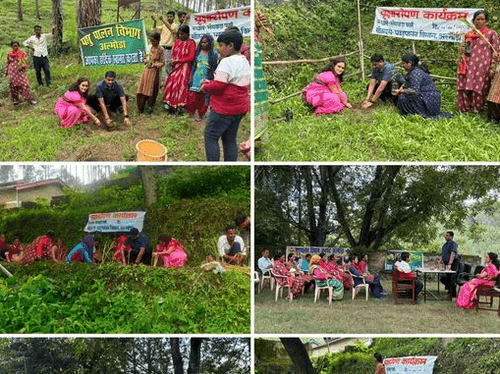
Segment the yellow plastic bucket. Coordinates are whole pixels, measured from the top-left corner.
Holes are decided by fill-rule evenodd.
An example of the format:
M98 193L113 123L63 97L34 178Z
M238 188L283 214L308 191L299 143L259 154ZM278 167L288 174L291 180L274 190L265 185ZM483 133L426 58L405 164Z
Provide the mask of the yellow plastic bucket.
M146 139L140 141L136 144L137 154L137 161L151 161L156 162L167 161L167 149L161 144L153 140Z

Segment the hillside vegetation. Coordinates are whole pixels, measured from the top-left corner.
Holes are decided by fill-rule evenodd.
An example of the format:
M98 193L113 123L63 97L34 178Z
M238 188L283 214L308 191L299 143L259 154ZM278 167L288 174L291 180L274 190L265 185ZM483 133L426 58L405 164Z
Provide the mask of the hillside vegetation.
M9 333L250 333L250 278L244 271L227 270L224 274L212 274L199 267L206 257L217 255L217 240L226 225L233 223L237 214L249 214L249 169L245 167L185 167L176 169L166 177L157 177L158 191L162 191L155 206L147 208L144 203L144 188L137 184L124 191L116 187L99 189L93 193L72 192L68 204L56 207L39 207L31 210L3 211L0 230L6 234L7 242L11 243L14 236L21 236L25 244L52 228L65 241L69 249L83 237L82 231L90 213L135 210L146 210L145 232L154 249L158 234L167 234L179 240L186 248L189 263L183 269L165 269L142 265L134 266L122 266L113 261L113 235L99 234L104 254L103 264L94 265L78 263L70 265L40 261L29 267L14 263L1 263L13 274L13 278L0 277L0 322L0 332ZM197 189L189 186L203 187L209 180L213 181L213 188ZM235 184L224 184L230 174Z
M442 98L442 110L453 113L455 117L428 120L415 116L401 117L394 106L380 103L369 110L361 110L360 104L366 96L365 89L370 79L359 81L359 74L346 78L342 86L355 108L336 115L315 116L299 95L271 106L268 130L257 155L257 160L328 161L497 161L500 148L500 139L498 126L487 121L486 113L461 115L456 112L454 80L435 79ZM277 6L259 7L267 16L273 32L262 31L260 35L264 61L280 61L302 59L318 59L358 51L358 23L356 2L345 0L330 2L315 0L292 0L280 2ZM371 34L377 6L440 8L486 8L490 13L489 27L500 32L500 3L491 0L463 1L458 4L454 1L381 1L361 0L361 21L364 49L364 62L366 77L371 71L370 56L374 53L382 53L386 60L397 64L403 53L412 53L412 41ZM265 65L264 69L269 87L270 100L275 100L304 89L316 76L326 63L273 66ZM413 41L417 53L433 74L446 77L455 78L457 69L458 47L456 43ZM359 53L347 57L346 76L360 69ZM293 112L293 120L285 121L285 112Z
M142 64L111 67L117 74L117 79L131 98L129 102L131 125L119 127L120 123L115 123L115 131L107 132L92 125L75 127L71 129L60 128L58 119L53 110L56 102L79 77L84 76L90 79L92 84L90 90L95 92L95 84L102 79L110 67L83 67L76 39L76 21L75 0L63 0L64 14L63 40L65 52L57 56L49 55L52 79L52 87L37 87L34 69L29 60L28 79L39 103L35 107L23 102L18 108L13 108L9 98L8 79L1 79L0 85L0 132L3 139L0 143L0 160L9 161L136 161L136 142L145 139L153 139L164 145L167 149L168 160L177 161L205 161L204 140L203 136L204 122L196 122L188 116L175 117L167 114L162 107L162 88L159 94L153 116L139 115L136 110L135 95L143 69ZM3 74L7 54L12 40L22 42L33 34L33 26L37 24L42 25L42 32L49 33L52 28L52 2L48 0L39 0L41 20L35 18L34 2L23 2L24 21L17 21L17 0L3 0L0 9L0 70ZM116 22L116 0L102 0L102 23ZM155 14L156 2L143 2L141 17L145 20L146 30L150 30L152 26L151 15ZM242 121L238 135L238 142L247 140L250 134L249 115ZM131 20L134 14L132 7L121 8L120 15L123 20ZM183 6L175 5L174 10L181 10ZM240 161L247 159L241 154ZM160 82L164 83L164 73Z

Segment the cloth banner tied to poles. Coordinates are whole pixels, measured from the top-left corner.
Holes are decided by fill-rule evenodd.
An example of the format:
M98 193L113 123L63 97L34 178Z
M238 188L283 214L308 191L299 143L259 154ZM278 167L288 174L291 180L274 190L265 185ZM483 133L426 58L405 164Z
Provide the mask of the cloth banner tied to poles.
M89 217L88 222L84 230L86 232L127 232L136 227L141 233L144 224L145 212L115 212L111 213L102 213L90 214Z
M422 356L420 357L412 357L392 358L388 358L384 359L384 363L386 370L387 374L393 373L394 374L398 373L425 374L432 374L434 366L437 356Z
M222 34L227 27L234 26L238 27L243 36L251 36L251 8L248 6L231 9L217 10L205 13L198 13L191 16L190 27L191 28L190 37L197 42L201 39L204 34L209 34L213 36L215 40Z
M82 59L84 66L100 66L123 65L142 63L146 53L146 34L143 20L134 20L125 22L111 24L101 25L78 29L78 37Z
M376 7L375 18L372 34L396 37L407 39L446 42L461 42L464 34L471 29L462 20L463 19L472 22L473 14L480 9L473 9L455 8L451 9L441 8L407 8L385 7Z

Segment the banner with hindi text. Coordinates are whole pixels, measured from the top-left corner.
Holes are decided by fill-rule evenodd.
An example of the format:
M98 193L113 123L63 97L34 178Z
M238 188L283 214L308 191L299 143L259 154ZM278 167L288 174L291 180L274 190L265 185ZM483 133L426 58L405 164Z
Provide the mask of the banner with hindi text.
M90 214L87 224L84 230L86 232L127 232L136 227L141 233L144 224L145 212L113 212L111 213L100 213Z
M250 5L246 7L243 7L231 9L217 10L205 13L201 13L193 14L190 18L190 37L198 42L204 34L208 34L213 35L215 42L228 26L235 26L239 28L243 36L251 36L251 10Z
M417 374L432 374L434 366L437 356L423 356L421 357L412 357L392 358L388 358L384 359L384 363L387 374L396 374L400 373Z
M130 21L96 26L78 29L78 35L79 43L82 59L84 66L100 66L123 65L142 63L146 53L146 34L143 20L134 20Z
M460 19L465 19L471 22L474 14L478 9L471 9L455 8L451 9L443 8L407 8L385 7L377 7L372 34L396 37L407 39L447 42L461 42L464 34L471 29Z

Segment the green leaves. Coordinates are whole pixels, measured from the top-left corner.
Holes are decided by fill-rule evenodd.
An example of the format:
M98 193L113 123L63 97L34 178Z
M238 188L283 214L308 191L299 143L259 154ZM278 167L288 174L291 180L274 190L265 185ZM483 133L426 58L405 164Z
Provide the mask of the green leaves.
M250 282L248 277L237 272L226 272L222 277L197 269L168 269L144 267L125 267L112 263L98 266L82 265L74 272L66 272L66 265L40 262L30 269L18 266L13 270L15 283L0 278L0 322L0 332L5 333L250 333ZM38 276L30 277L29 272L38 272Z

